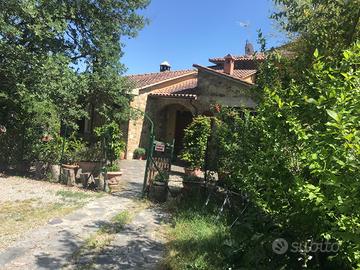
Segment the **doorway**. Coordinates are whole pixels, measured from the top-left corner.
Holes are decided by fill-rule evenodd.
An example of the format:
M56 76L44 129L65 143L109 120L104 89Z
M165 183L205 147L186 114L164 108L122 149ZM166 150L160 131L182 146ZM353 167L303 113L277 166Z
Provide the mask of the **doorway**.
M185 133L185 131L184 131L192 121L193 117L192 113L189 111L176 111L176 119L174 139L175 139L174 148L174 157L177 157L180 153L183 148L183 141Z

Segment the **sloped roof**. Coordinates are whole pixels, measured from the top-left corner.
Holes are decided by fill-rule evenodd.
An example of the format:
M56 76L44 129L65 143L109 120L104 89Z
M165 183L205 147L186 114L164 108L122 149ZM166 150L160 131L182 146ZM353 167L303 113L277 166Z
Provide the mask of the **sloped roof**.
M264 53L256 53L254 57L254 55L249 55L231 56L233 57L235 61L247 61L256 60L261 61L265 60L266 57ZM220 63L225 61L225 57L218 57L216 58L210 58L209 61L213 63Z
M235 70L233 74L231 75L224 72L223 69L216 69L209 67L205 67L200 65L194 64L193 66L199 69L204 70L213 74L222 76L226 78L230 78L235 80L247 86L250 86L255 85L243 79L251 75L244 77L240 77L247 73L248 74L255 74L256 72L256 70Z
M252 75L256 74L257 70L255 69L234 69L232 76L241 79L245 79ZM223 67L219 66L212 66L208 68L210 68L213 69L222 73L224 73Z
M136 75L130 75L126 77L132 82L135 83L136 88L140 88L139 89L147 87L164 82L170 80L178 78L192 74L196 74L198 72L195 70L181 70L177 71L169 71L153 73L140 74Z
M175 97L189 98L196 99L197 97L197 78L193 78L188 80L177 83L170 86L153 91L148 95L152 96Z

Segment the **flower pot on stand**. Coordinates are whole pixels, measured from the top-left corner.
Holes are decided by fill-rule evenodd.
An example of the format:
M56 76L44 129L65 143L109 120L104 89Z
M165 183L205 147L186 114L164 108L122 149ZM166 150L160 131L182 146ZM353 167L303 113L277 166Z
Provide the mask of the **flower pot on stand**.
M62 164L61 167L61 179L63 183L69 186L74 186L76 181L77 170L79 169L79 166L75 164Z

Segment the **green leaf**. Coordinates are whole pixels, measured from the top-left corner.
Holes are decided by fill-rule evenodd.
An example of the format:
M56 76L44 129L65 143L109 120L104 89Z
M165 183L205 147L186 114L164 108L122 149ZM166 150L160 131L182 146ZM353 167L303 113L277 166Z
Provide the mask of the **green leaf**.
M319 54L318 48L317 50L316 48L313 54L315 58L318 58Z
M326 110L328 115L332 118L337 122L341 122L339 121L341 120L339 114L334 111L330 110Z

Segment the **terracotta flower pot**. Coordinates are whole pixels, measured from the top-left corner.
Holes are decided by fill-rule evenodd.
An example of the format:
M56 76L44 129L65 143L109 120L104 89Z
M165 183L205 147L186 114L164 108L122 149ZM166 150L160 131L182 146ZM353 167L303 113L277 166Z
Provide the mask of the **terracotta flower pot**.
M117 171L113 172L107 172L107 177L109 186L110 185L117 185L119 184L121 179L122 173L121 171Z
M115 171L113 172L107 172L107 182L109 189L110 193L116 192L120 191L119 186L121 178L122 172L120 171Z

